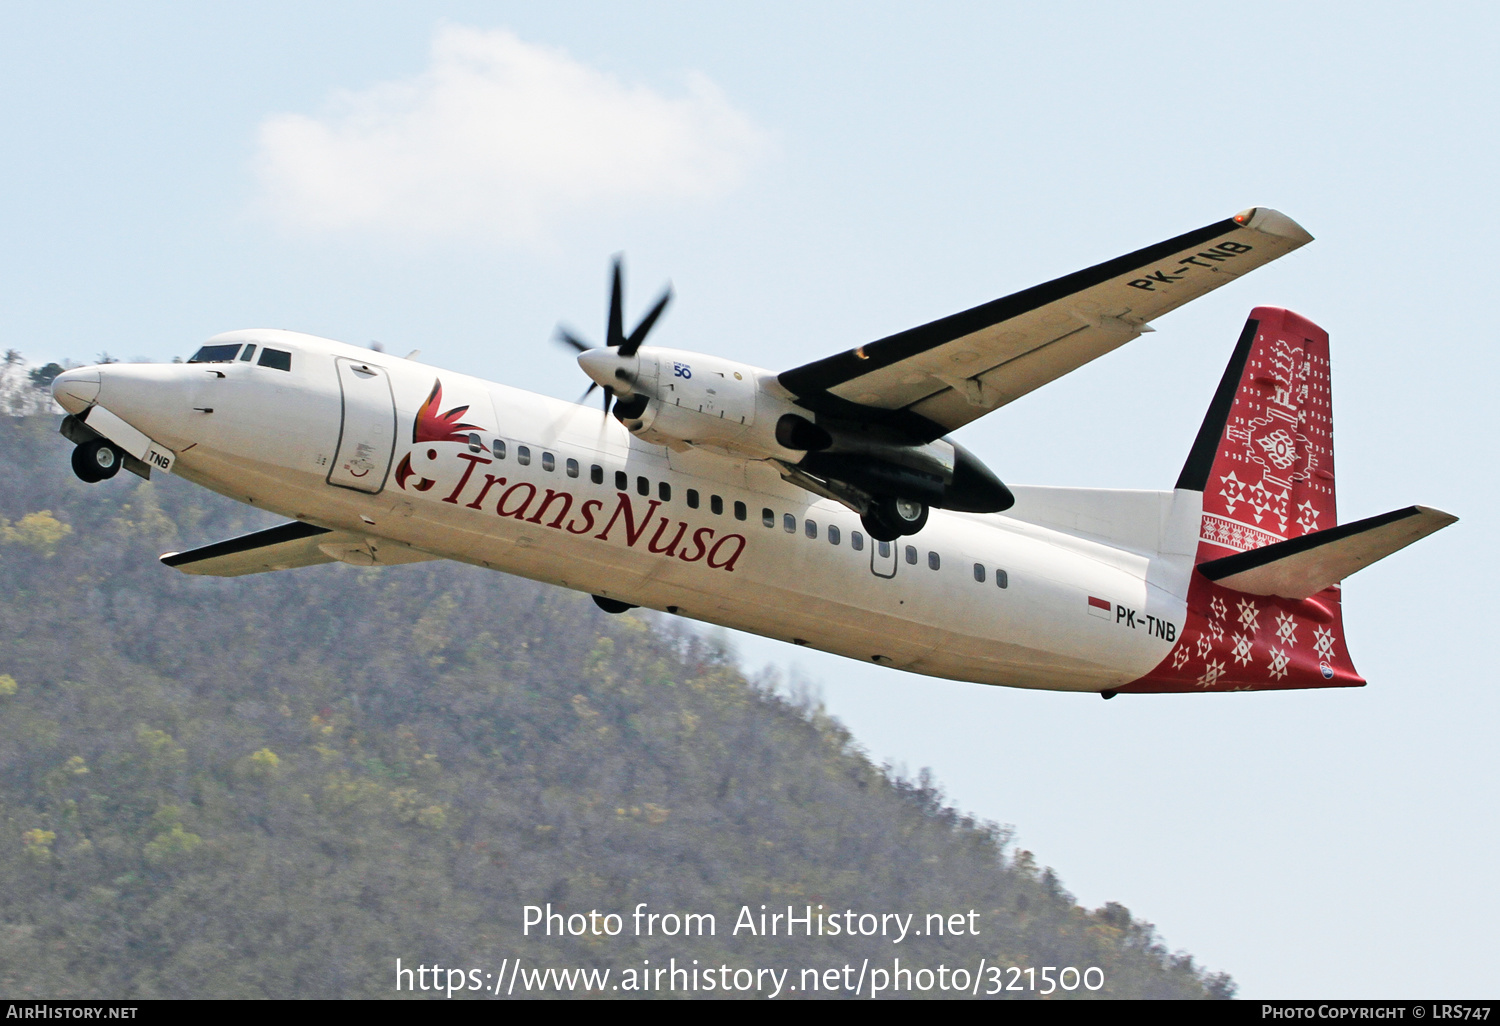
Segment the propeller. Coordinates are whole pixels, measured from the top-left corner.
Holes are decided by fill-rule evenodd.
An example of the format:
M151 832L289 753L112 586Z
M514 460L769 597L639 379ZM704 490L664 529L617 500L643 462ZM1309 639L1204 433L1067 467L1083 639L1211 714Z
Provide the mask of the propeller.
M610 304L607 324L606 347L616 349L620 358L634 356L672 299L672 290L669 284L654 305L629 334L625 334L623 327L623 304L622 259L618 254L613 260ZM597 348L560 324L556 331L555 340L581 354ZM604 413L609 414L616 392L615 387L594 381L580 398L579 403L584 403L595 390L602 388ZM616 369L615 376L632 387L636 383L621 369Z

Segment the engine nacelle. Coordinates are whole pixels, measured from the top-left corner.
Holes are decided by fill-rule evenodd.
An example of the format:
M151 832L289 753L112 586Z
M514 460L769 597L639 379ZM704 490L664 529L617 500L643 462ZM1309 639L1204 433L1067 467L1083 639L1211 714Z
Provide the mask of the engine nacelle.
M1014 503L1013 495L991 471L955 442L932 438L931 425L917 419L918 429L891 428L878 410L855 408L827 417L797 403L776 376L764 370L706 354L643 346L644 340L672 297L669 288L629 334L623 330L621 263L615 259L607 345L593 348L560 327L558 339L579 352L578 363L588 376L615 396L612 413L638 438L679 451L699 447L737 457L772 462L785 479L809 491L838 501L859 512L872 537L885 541L921 530L931 506L976 512L1002 511Z
M644 441L680 449L694 445L754 459L796 459L802 454L778 444L775 427L779 418L799 409L789 400L771 392L776 377L762 369L700 353L643 347L634 357L618 359L621 366L613 387L622 393L615 412L625 426Z
M631 432L646 441L679 450L700 447L744 458L775 461L786 479L813 492L833 498L862 513L878 498L905 498L928 506L978 512L1007 510L1014 501L1008 489L987 467L961 446L945 438L915 445L862 425L821 420L789 398L773 374L762 369L704 354L644 346L628 357L609 349L591 349L579 356L580 363L595 381L614 389L619 396L613 412Z
M889 496L912 500L929 506L971 512L1000 512L1015 504L1012 493L990 469L961 445L943 438L916 447L876 442L834 431L827 449L806 453L794 469L802 475L832 483L831 495L860 509L871 498Z

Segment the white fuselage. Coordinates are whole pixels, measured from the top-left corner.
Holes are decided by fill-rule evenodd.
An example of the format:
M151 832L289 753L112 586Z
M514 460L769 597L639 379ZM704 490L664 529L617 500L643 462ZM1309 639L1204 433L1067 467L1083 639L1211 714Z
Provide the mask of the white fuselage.
M214 339L273 345L293 354L291 371L248 364L111 365L102 369L97 403L177 454L173 472L222 494L312 524L431 554L922 674L990 684L1083 691L1109 690L1145 675L1167 655L1182 625L1196 529L1196 495L1017 488L1018 506L1005 516L934 511L921 533L885 545L869 538L855 512L782 481L773 464L692 446L679 451L645 443L600 411L335 342L287 332L245 330ZM441 440L414 440L423 404L460 432ZM389 384L391 414L357 409L359 388L378 398ZM368 429L372 441L349 463L355 431Z

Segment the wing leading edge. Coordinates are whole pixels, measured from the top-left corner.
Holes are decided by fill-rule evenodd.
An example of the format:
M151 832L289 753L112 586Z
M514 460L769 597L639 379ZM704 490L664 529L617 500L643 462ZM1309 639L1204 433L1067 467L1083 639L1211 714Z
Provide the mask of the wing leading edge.
M1089 268L780 374L778 380L805 408L841 419L878 421L935 439L1153 330L1148 322L1311 241L1313 237L1287 215L1261 206Z

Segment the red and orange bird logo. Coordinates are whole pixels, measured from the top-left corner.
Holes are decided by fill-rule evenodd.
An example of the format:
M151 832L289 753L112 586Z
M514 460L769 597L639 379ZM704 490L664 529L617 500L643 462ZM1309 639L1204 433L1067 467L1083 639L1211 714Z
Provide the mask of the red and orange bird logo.
M478 425L463 423L458 420L470 409L468 405L459 406L442 413L438 412L442 402L442 388L440 379L435 381L434 387L428 398L419 409L413 424L413 444L454 441L465 443L469 442L468 432L482 430Z
M442 403L442 388L440 379L436 379L430 395L419 409L413 421L412 444L447 442L471 443L471 433L483 430L478 425L465 423L460 420L469 410L468 404L439 413ZM409 452L399 463L395 474L397 486L405 489L414 472ZM432 480L423 478L412 487L419 491L426 491L435 485ZM429 458L437 457L435 451L429 450ZM488 447L480 440L480 448L488 451Z

